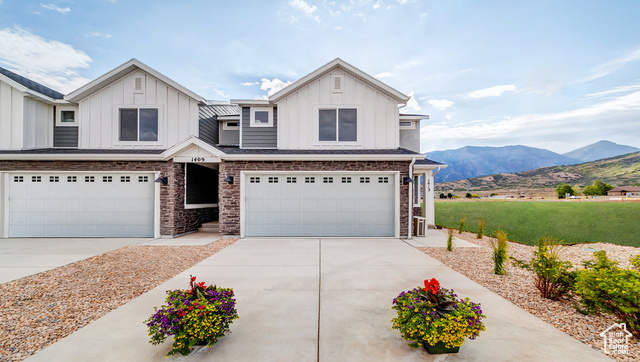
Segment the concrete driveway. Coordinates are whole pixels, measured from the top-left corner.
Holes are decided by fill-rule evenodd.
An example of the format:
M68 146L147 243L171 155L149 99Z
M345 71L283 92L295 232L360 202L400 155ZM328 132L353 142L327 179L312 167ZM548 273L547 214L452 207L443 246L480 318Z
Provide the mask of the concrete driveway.
M196 361L528 361L564 360L609 361L605 356L537 318L400 240L394 239L243 239L152 290L33 356L29 361L162 361L171 341L159 346L149 345L146 328L143 322L165 298L165 289L187 288L189 273L197 276L198 280L235 289L240 319L231 326L232 333L211 348L200 348L187 357L173 357L168 360ZM476 340L466 342L457 355L429 356L424 350L410 348L397 331L391 329L390 320L395 316L390 303L400 292L422 284L423 279L437 277L443 287L452 288L460 295L481 303L487 318L487 330Z
M107 238L11 238L7 239L0 239L0 283L18 279L91 257L109 251L130 245L146 242L149 238L119 238L115 239Z

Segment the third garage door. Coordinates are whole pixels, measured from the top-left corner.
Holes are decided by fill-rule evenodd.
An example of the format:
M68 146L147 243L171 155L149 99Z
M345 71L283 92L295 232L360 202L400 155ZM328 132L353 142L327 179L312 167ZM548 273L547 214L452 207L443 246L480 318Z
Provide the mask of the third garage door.
M249 174L245 176L245 205L244 209L245 225L245 236L252 237L268 236L333 237L391 237L395 236L396 210L396 183L394 174L323 174L319 173L309 174Z

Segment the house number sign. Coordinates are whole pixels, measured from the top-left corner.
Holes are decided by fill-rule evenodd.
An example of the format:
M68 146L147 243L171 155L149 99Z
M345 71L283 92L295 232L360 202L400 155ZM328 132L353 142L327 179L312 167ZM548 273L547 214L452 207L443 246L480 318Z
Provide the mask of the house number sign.
M192 157L191 160L193 162L203 162L207 159L204 157Z

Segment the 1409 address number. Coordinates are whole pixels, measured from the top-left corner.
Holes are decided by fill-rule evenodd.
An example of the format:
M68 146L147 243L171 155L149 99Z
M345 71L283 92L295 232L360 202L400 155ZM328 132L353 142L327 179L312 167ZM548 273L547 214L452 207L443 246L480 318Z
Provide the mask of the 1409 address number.
M203 162L207 160L203 157L192 157L191 161L194 162Z

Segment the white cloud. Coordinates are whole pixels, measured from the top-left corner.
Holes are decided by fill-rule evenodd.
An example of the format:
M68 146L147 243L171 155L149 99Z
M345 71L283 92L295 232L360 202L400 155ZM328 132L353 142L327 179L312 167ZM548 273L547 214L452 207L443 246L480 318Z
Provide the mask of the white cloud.
M410 98L405 107L401 108L402 113L403 112L418 112L422 110L422 108L420 105L416 100L414 96L414 92L413 91L408 94Z
M112 37L112 35L104 33L97 32L93 32L85 35L87 37L92 37L107 38L107 39Z
M303 12L307 15L312 18L316 21L319 22L319 18L316 16L314 16L314 12L318 9L317 6L313 5L309 5L308 3L303 0L291 0L289 3L293 8L299 10Z
M257 82L244 82L242 83L241 84L241 85L249 87L248 86L260 85L259 84L261 83Z
M375 10L379 9L382 5L381 1L378 1L371 7Z
M435 108L439 110L444 110L451 107L455 104L455 102L445 99L431 99L427 101L428 104Z
M66 14L72 10L68 7L62 8L57 6L53 4L41 4L41 6L42 8L58 12L62 14Z
M508 92L515 92L519 89L515 85L511 84L512 85L500 85L488 88L477 90L472 92L468 94L469 97L474 98L496 97Z
M446 114L445 117L446 119L451 121L453 119L453 115L451 114Z
M398 0L396 1L402 5L405 5L408 1L409 0Z
M92 59L82 51L74 49L71 45L52 40L48 40L33 34L19 27L0 29L0 61L13 71L24 76L64 93L74 90L87 83L89 79L81 77L74 69L81 68L88 68Z
M383 78L393 76L393 73L389 72L382 72L380 73L375 75L376 78Z
M593 68L589 71L587 75L581 82L588 82L605 76L617 70L626 64L635 61L640 60L640 49L633 50L634 51L599 65Z
M528 114L513 117L506 116L497 121L490 119L484 119L452 125L446 122L430 124L424 127L421 132L422 141L427 141L434 150L444 146L450 149L452 145L461 146L472 144L504 144L505 140L515 143L527 143L531 142L566 145L570 141L585 139L591 137L604 137L609 130L626 129L637 129L640 125L637 114L640 110L640 91L639 91L586 107L554 113Z
M277 78L270 80L266 78L262 78L261 80L262 82L260 88L262 90L266 91L269 96L275 93L284 88L292 83L291 81L285 82L284 82Z
M594 93L589 94L584 97L588 98L598 98L608 96L615 94L631 92L631 91L640 90L640 84L633 84L631 85L621 86L615 87L602 91Z

